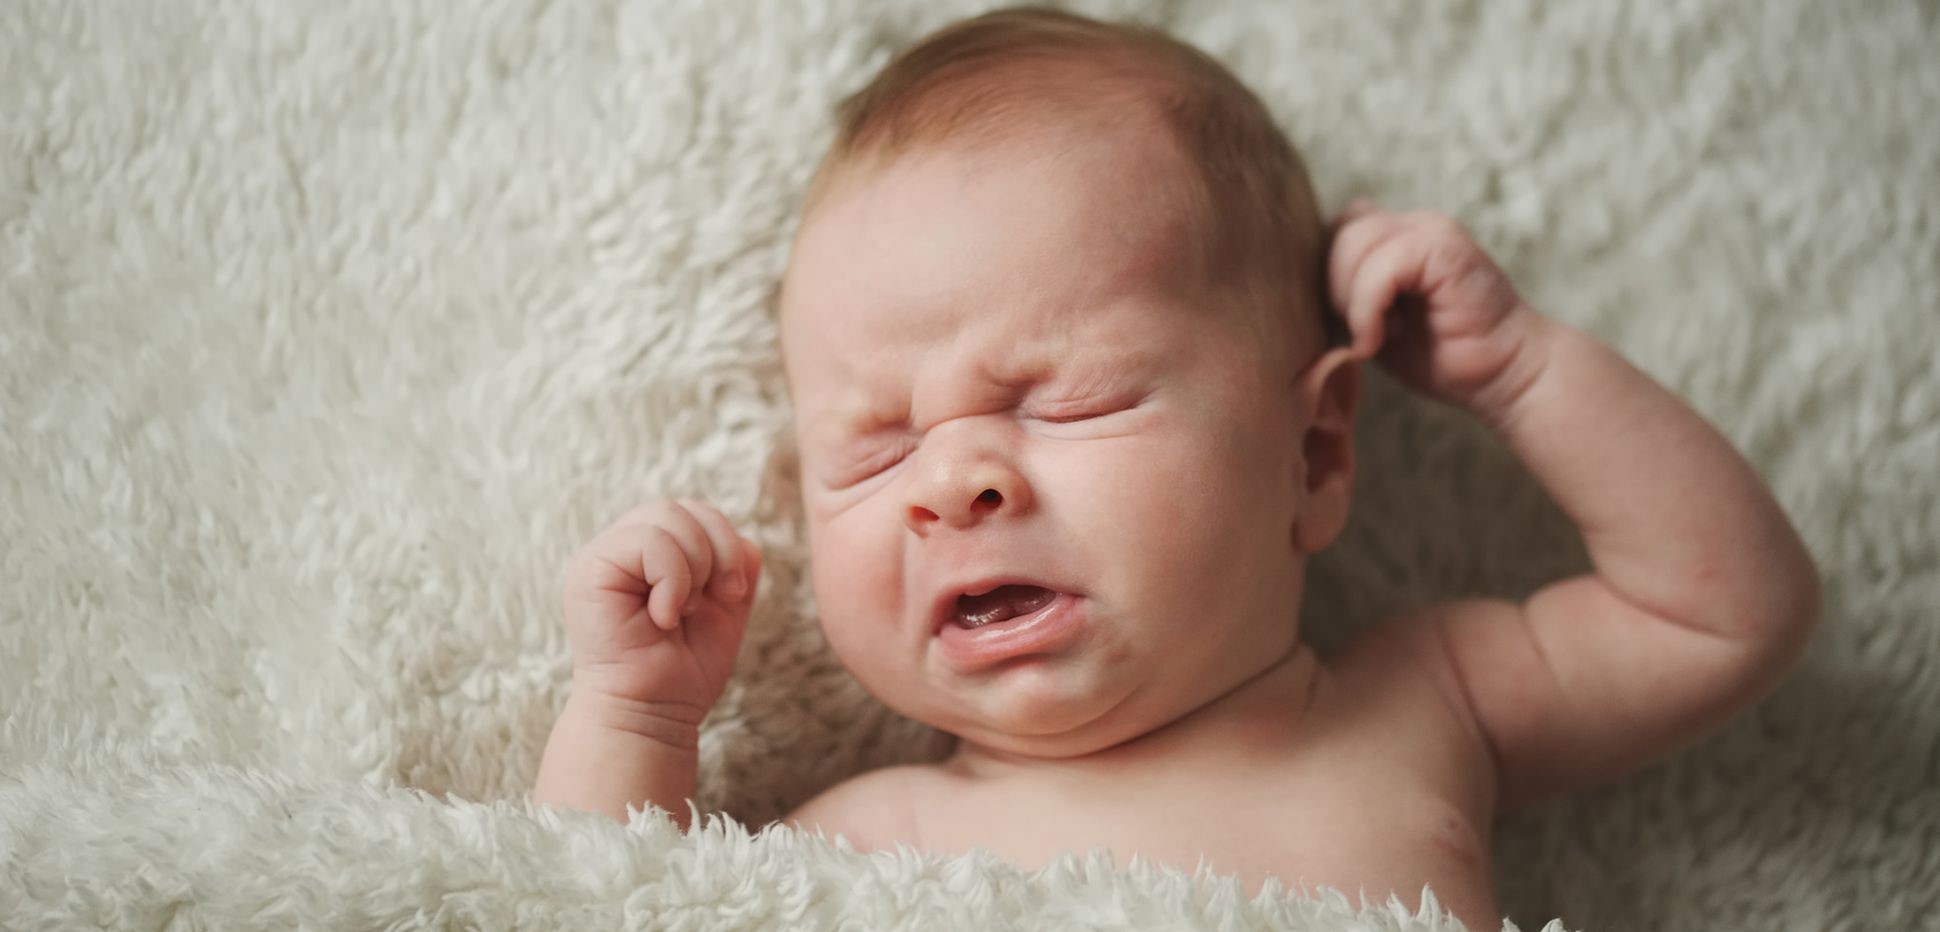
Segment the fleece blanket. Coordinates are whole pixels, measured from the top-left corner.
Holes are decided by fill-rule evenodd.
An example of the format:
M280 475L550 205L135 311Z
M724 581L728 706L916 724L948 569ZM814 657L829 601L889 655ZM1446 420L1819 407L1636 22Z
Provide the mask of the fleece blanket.
M1250 899L1221 877L1077 854L1040 872L907 851L860 855L840 842L762 826L819 790L862 769L941 754L940 737L888 714L847 680L816 631L774 330L765 313L831 106L907 41L984 5L966 0L156 2L12 0L0 12L0 927L1266 928L1449 929L1436 913L1346 891L1272 890ZM1505 819L1496 842L1500 897L1512 924L1578 929L1940 928L1940 486L1940 379L1931 368L1940 243L1940 27L1931 1L1527 2L1098 0L1079 10L1160 25L1222 58L1261 94L1304 149L1329 210L1355 196L1458 215L1544 311L1598 335L1687 399L1749 455L1804 533L1826 578L1825 623L1797 674L1757 711L1661 765ZM736 678L704 734L701 804L726 816L683 836L665 821L537 811L523 799L568 682L557 585L565 556L631 504L672 494L711 499L767 549L767 575ZM1323 646L1406 604L1470 593L1516 596L1587 565L1572 531L1522 468L1477 425L1375 379L1364 416L1353 526L1315 565L1304 623Z

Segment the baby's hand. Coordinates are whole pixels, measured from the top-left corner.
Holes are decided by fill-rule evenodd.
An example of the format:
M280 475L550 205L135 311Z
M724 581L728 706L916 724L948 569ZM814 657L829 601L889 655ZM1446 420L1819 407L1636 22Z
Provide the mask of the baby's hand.
M1354 201L1342 212L1328 261L1330 294L1347 323L1356 357L1377 359L1388 371L1413 390L1487 416L1501 413L1540 364L1528 360L1523 350L1540 319L1521 299L1508 279L1456 221L1432 211L1391 215L1364 201Z
M564 576L565 623L573 658L574 689L691 713L695 727L719 697L734 666L759 575L760 550L738 535L719 511L702 502L657 501L630 511L571 557Z

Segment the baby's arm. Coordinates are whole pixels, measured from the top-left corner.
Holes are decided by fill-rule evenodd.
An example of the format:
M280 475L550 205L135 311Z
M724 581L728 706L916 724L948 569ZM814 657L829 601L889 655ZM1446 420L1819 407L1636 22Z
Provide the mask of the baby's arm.
M535 803L603 812L624 822L628 806L643 810L656 805L685 829L696 784L700 724L722 692L733 667L759 577L760 553L715 509L700 501L660 501L631 511L573 556L565 580L565 622L573 658L572 693L550 736L532 794Z
M1522 604L1476 599L1439 607L1431 614L1473 713L1499 764L1501 800L1511 803L1610 778L1688 743L1765 696L1797 660L1819 615L1816 568L1793 528L1749 464L1688 406L1592 337L1530 310L1458 225L1433 215L1396 217L1360 210L1343 230L1332 262L1358 346L1369 321L1396 295L1419 294L1428 321L1383 350L1380 358L1417 389L1472 410L1518 455L1582 531L1595 571L1542 588ZM1389 287L1352 281L1364 275L1389 278Z

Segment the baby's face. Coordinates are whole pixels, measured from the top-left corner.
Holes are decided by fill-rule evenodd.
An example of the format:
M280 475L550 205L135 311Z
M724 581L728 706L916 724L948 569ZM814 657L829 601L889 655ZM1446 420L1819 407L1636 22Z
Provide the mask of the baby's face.
M1190 267L1192 224L1149 191L1179 164L1162 144L1113 144L1088 144L1057 159L1033 157L1027 144L978 156L942 149L911 154L825 200L799 231L784 292L782 335L795 411L817 599L826 635L845 666L892 709L987 747L1053 757L1088 753L1149 731L1214 698L1283 657L1295 639L1301 563L1290 532L1301 498L1293 378L1268 373L1255 338L1208 304ZM1072 628L1044 650L989 663L967 660L939 638L935 606L953 584L1010 575L1068 594Z

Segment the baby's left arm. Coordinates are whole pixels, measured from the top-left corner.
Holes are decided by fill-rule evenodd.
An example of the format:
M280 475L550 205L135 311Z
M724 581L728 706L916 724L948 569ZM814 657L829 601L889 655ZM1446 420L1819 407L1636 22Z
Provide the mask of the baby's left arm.
M1344 216L1329 263L1334 299L1350 323L1355 354L1374 357L1410 388L1473 412L1526 463L1583 535L1595 571L1545 587L1520 605L1500 600L1464 600L1433 609L1430 622L1457 674L1469 710L1495 755L1505 805L1608 779L1694 740L1765 696L1797 660L1819 615L1817 571L1798 536L1751 466L1687 405L1591 336L1534 312L1459 225L1435 214L1390 215L1357 203Z

